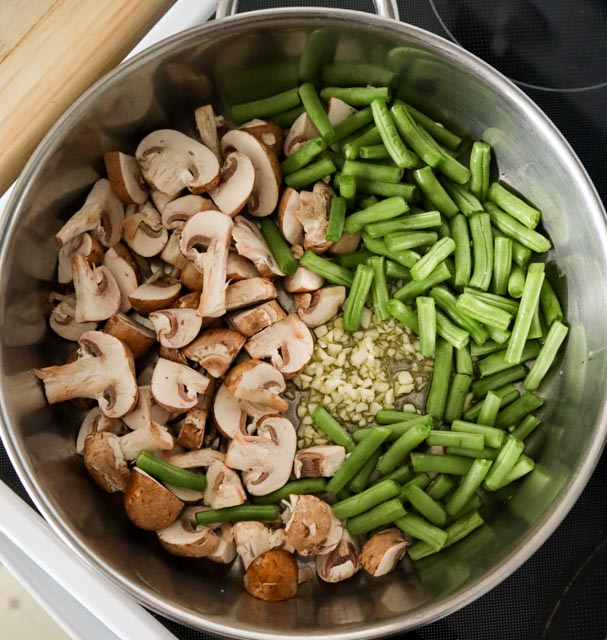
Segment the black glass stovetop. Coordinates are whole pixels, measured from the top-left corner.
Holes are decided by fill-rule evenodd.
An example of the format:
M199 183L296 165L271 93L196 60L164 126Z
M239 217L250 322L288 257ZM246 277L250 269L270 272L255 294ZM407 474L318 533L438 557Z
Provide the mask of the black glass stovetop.
M568 139L586 167L603 200L607 198L607 0L399 0L401 19L452 40L484 59L517 83L548 115ZM440 621L416 631L398 636L402 640L603 640L607 637L607 455L604 454L588 486L564 522L536 554L508 579L476 602ZM29 501L0 444L0 478ZM240 3L243 10L265 9L280 6L309 6L311 2L273 2L265 0L245 0ZM316 3L323 6L373 11L371 0L336 0ZM184 640L206 640L213 637L161 619L171 631Z

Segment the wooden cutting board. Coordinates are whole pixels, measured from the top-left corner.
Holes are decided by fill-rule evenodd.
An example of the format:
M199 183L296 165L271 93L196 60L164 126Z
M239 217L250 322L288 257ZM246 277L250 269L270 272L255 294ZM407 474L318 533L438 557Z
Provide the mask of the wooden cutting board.
M0 195L10 186L41 139L53 124L79 95L110 69L119 63L170 7L176 0L0 0Z

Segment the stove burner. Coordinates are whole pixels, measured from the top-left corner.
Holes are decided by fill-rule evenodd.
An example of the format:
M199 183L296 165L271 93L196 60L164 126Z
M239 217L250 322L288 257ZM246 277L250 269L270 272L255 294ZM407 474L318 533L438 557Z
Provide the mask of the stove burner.
M548 91L569 92L592 90L607 85L607 4L601 0L572 0L556 2L552 0L496 0L489 2L482 0L429 0L436 17L452 40L483 59L522 86Z

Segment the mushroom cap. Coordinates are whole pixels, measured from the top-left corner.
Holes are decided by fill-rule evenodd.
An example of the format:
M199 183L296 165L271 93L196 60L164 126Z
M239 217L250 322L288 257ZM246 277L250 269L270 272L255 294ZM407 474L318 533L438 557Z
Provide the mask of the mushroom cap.
M145 179L157 189L170 196L175 195L187 188L194 193L201 193L211 188L218 182L220 173L219 163L214 153L201 143L176 130L164 129L152 132L141 141L136 150L136 157Z
M177 556L198 558L205 557L217 550L219 542L218 536L208 527L195 527L192 523L191 519L188 515L184 515L165 528L157 531L158 539L165 550L172 554Z
M109 181L113 191L120 200L127 204L142 204L147 200L148 196L147 189L138 164L134 157L118 151L104 153L104 161Z
M278 302L273 299L256 307L251 308L231 314L228 318L228 323L231 327L247 337L251 336L265 328L286 317L287 315Z
M159 405L168 411L175 412L187 411L197 404L199 393L203 395L210 381L204 375L189 367L163 358L159 358L152 374L151 388L154 398Z
M204 145L208 147L220 161L221 157L219 143L219 138L217 130L217 119L215 115L213 107L210 105L204 105L196 109L194 113L195 121L197 130Z
M128 297L133 308L141 314L146 315L154 311L170 307L179 296L181 289L181 283L177 280L165 276L157 277L155 273L151 278L137 287Z
M253 560L246 571L244 579L245 590L251 595L261 600L273 602L286 600L296 595L298 586L298 566L293 554L281 549L275 549L266 552Z
M119 436L124 434L126 430L125 426L121 420L107 417L101 411L98 406L87 412L81 424L76 441L76 453L83 456L86 437L92 433L103 432L108 432Z
M109 318L104 327L104 332L121 340L131 351L134 359L138 360L144 356L156 342L156 337L154 332L123 313L119 312Z
M199 195L189 194L175 199L166 204L162 212L162 223L167 230L181 229L187 220L193 215L200 212L210 210L216 210L212 201Z
M120 447L126 460L131 461L136 459L140 452L146 449L151 451L166 450L171 450L174 446L174 438L167 428L150 421L150 425L144 428L140 428L125 435L120 438Z
M310 293L299 293L294 295L295 304L298 315L308 327L316 327L326 323L336 316L344 302L346 297L346 288L343 286L329 286Z
M245 279L259 277L259 273L252 262L246 258L240 255L236 252L230 251L228 256L227 275L228 280L233 282Z
M324 278L302 266L298 266L297 269L293 275L285 277L284 282L284 287L287 292L292 293L302 293L315 291L321 288L325 282Z
M188 411L179 428L177 439L177 443L188 449L200 449L203 445L206 427L206 423L208 414L208 410L195 407Z
M258 303L264 302L277 297L277 291L275 286L270 280L261 277L257 277L238 281L229 285L226 291L226 309L231 311L243 308Z
M172 308L179 309L197 309L199 304L200 298L200 292L190 292L190 293L183 295L179 298L172 304Z
M405 554L408 544L398 529L394 528L390 528L375 534L364 544L360 556L360 561L364 569L372 576L377 577L384 575L394 570L399 561Z
M357 112L357 110L342 100L332 96L329 100L327 108L327 115L331 123L334 127L346 120Z
M77 254L72 256L72 269L76 300L74 319L78 322L100 321L108 318L119 310L121 299L121 293L116 280L109 269L103 266L91 266L84 255Z
M99 265L103 262L104 256L104 249L101 244L88 233L82 233L60 247L58 254L58 261L57 278L58 282L63 284L71 282L73 277L71 259L73 255L80 254L85 255L90 265Z
M236 216L246 205L253 191L255 180L255 170L249 157L242 153L235 151L227 154L221 169L221 177L218 185L208 192L217 207L225 214L231 217Z
M234 471L226 466L222 461L217 460L208 467L206 475L207 481L207 485L204 491L204 502L212 508L216 509L244 504L247 497L238 474Z
M285 382L281 373L268 363L253 359L249 359L233 367L225 378L224 383L232 395L238 399L247 401L256 405L270 413L287 411L289 403L278 395L285 390Z
M333 191L325 183L320 182L315 184L312 192L308 191L301 191L299 205L295 215L303 226L304 236L303 247L319 254L325 253L333 243L326 241L326 234L328 225L330 201L331 197L328 193Z
M234 220L234 225L232 231L232 236L238 254L249 259L255 266L257 270L262 276L270 278L286 275L280 269L273 255L260 230L255 224L243 216L237 216Z
M271 122L259 119L254 119L240 126L239 128L246 131L251 134L267 147L270 151L278 157L282 150L283 139L284 135L282 129L277 125Z
M240 351L245 342L245 337L237 331L221 328L207 330L184 348L183 352L186 357L200 365L211 375L216 378L223 377Z
M215 425L220 432L225 436L229 438L234 438L237 432L241 432L246 433L247 412L243 407L241 402L231 394L225 384L221 384L214 399L213 412L213 417Z
M176 497L173 493L158 481L138 467L133 467L129 480L124 493L124 504L126 513L130 521L136 526L145 530L158 531L167 527L176 520L184 506L183 502Z
M178 269L183 270L187 264L190 264L187 259L182 253L180 248L181 240L181 233L180 229L176 229L169 234L168 239L160 255L161 260Z
M136 405L131 411L122 417L122 421L133 431L141 429L149 429L152 423L152 407L153 401L150 385L140 385L138 389L138 396Z
M121 450L118 436L108 431L97 431L89 434L84 440L83 460L87 470L97 485L105 491L112 493L124 491L129 483L130 472Z
M352 577L360 568L358 548L357 542L344 527L342 533L342 537L338 544L331 552L324 554L320 554L316 556L316 570L319 577L324 581L330 583L335 583Z
M357 250L362 237L362 232L356 232L352 233L344 232L339 240L332 245L329 249L329 253L336 254L350 253Z
M297 149L308 141L319 136L319 132L305 111L292 124L285 139L284 146L284 152L285 156L291 156Z
M344 462L346 456L345 447L337 445L317 445L297 451L294 462L294 474L296 478L319 477L332 477Z
M109 269L117 283L121 294L119 311L126 312L132 307L128 297L136 290L139 285L140 277L140 271L139 266L129 250L122 243L118 243L106 251L103 261L103 266Z
M168 231L162 224L161 216L152 203L146 202L141 205L130 205L127 209L127 215L123 222L123 237L128 246L138 255L144 257L152 257L158 255L164 248L168 240Z
M181 453L168 453L162 457L169 463L181 468L190 469L200 467L208 467L216 461L225 461L225 454L214 449L205 448Z
M196 292L199 294L197 308L200 301L200 294L203 288L204 280L203 274L194 266L194 264L186 259L186 263L182 269L179 277L184 286L191 292Z
M303 245L304 237L304 227L296 215L300 205L300 194L292 188L288 187L283 191L279 204L277 214L277 224L284 238L292 245Z
M258 217L263 217L271 214L277 206L280 191L281 173L280 166L276 157L271 151L252 134L243 130L231 130L224 135L221 141L222 152L226 154L234 150L241 152L251 160L255 173L255 179L253 191L247 205L248 214Z
M60 302L52 309L49 320L49 324L52 330L64 339L72 341L77 341L84 332L95 330L98 324L97 321L79 323L74 320L76 304L76 299L75 295L71 294L66 296L59 296Z
M288 502L283 501L287 508L282 517L285 522L285 532L287 541L300 555L305 556L318 553L330 532L331 526L331 509L327 503L312 495L291 495Z
M243 470L242 478L247 491L252 495L257 496L266 495L283 486L288 480L291 472L296 446L296 432L291 422L286 418L276 415L265 415L258 420L257 427L257 433L253 436L237 431L230 443L226 455L225 463L229 468Z
M219 536L219 542L216 550L207 556L207 559L217 563L228 564L234 560L236 556L236 548L232 531L232 525L227 523L220 525L219 530L214 530Z
M312 356L314 345L312 334L309 329L296 314L290 314L284 319L279 321L250 338L245 345L245 349L251 358L259 359L270 358L272 365L278 369L287 378L293 377L307 365Z
M197 313L196 309L184 308L171 308L150 313L149 318L153 323L157 334L157 338L161 345L170 348L179 348L184 347L192 342L196 337L200 331L202 324L202 319Z
M237 553L241 559L246 570L255 558L270 550L280 548L285 548L286 544L285 532L283 528L273 529L264 523L256 521L242 521L234 523L233 530ZM293 548L286 549L292 552Z

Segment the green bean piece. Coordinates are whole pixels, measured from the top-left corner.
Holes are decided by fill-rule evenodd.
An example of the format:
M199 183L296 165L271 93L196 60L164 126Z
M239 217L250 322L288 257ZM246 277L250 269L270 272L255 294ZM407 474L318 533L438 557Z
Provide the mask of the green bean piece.
M542 323L540 311L540 305L538 304L533 315L528 335L528 340L541 339L544 335L544 330L542 326Z
M430 290L430 296L434 298L437 305L445 314L451 320L470 334L475 343L482 344L489 338L489 333L486 327L476 320L460 313L457 309L457 299L449 290L444 287L435 287ZM395 295L399 294L400 290Z
M399 232L386 234L384 240L389 251L398 251L433 245L438 241L438 235L434 232Z
M354 160L359 157L360 149L364 146L374 145L382 143L382 139L379 130L374 124L373 126L361 133L357 132L358 135L348 142L343 141L343 152L346 158L347 159ZM373 116L370 106L368 109L372 121Z
M491 147L488 143L480 141L475 141L472 147L470 155L470 169L471 175L470 190L479 200L484 201L486 200L490 182Z
M412 469L409 465L405 465L400 467L391 473L384 477L381 477L373 483L376 484L385 480L392 480L397 483L402 485L412 479L414 475Z
M522 268L518 266L514 266L511 271L508 282L508 292L511 297L518 299L522 298L526 276L526 271Z
M509 298L470 287L464 287L464 293L469 293L493 306L516 315L519 307L519 303Z
M381 425L388 425L414 419L420 416L415 411L397 410L389 410L381 409L375 416L376 422Z
M270 493L263 496L256 496L252 498L253 504L264 505L279 504L282 500L287 499L291 495L315 494L322 493L326 490L327 482L324 478L304 478L288 482L282 487Z
M375 123L380 133L383 143L396 166L401 168L411 168L415 163L414 157L404 144L396 128L392 115L388 109L385 100L377 99L371 103L371 107L373 114Z
M351 492L348 488L344 488L336 494L337 499L340 500L344 500L354 495L352 491Z
M392 233L401 232L411 232L430 228L439 227L441 223L440 213L437 211L430 211L417 214L412 214L393 219L386 221L374 223L365 227L365 232L372 238L380 238Z
M290 174L284 177L284 181L287 186L297 190L301 189L310 184L324 178L337 170L333 162L329 157L325 157Z
M485 291L490 287L493 268L493 241L490 218L487 213L478 213L473 215L469 219L469 223L472 240L474 263L473 273L468 285Z
M446 452L450 455L458 456L475 459L484 459L493 460L497 458L499 451L500 450L486 447L480 450L460 447L447 447Z
M270 121L278 126L282 129L286 129L290 127L295 121L305 110L302 104L275 115L270 118Z
M507 428L513 426L519 422L528 414L534 411L543 405L543 399L531 392L527 391L510 405L500 411L496 419L495 426L501 428Z
M365 180L378 181L388 183L399 183L402 178L402 169L397 166L383 165L355 160L348 159L345 163L342 171L344 175L351 175L357 179Z
M382 220L387 220L398 216L408 211L409 207L406 201L401 197L394 197L379 202L365 209L360 210L347 217L345 223L345 231L349 233L354 233L362 229L368 224Z
M138 455L136 459L136 466L163 483L173 486L198 491L203 491L206 486L206 477L202 474L186 470L171 464L147 450L142 450Z
M373 101L377 99L387 101L391 101L391 91L389 87L368 87L325 87L321 90L320 95L323 100L328 101L331 97L339 99L353 107L371 105Z
M405 515L405 510L401 502L398 498L393 498L365 512L355 516L349 519L346 524L346 528L351 535L355 536L364 534L374 529L390 524Z
M319 132L324 141L329 145L334 139L334 130L324 107L319 98L313 83L304 83L299 88L299 96L308 116Z
M362 237L365 247L377 255L380 255L388 258L409 269L422 257L416 252L412 250L408 250L396 252L392 252L387 249L385 242L381 239L375 239L369 238L364 232Z
M374 254L366 249L350 253L340 254L335 257L336 262L341 266L350 269L356 267L360 264L366 264L367 260L374 255Z
M408 430L394 442L381 458L377 466L377 470L384 475L394 471L402 462L409 453L425 440L430 432L430 427L426 425L416 425Z
M441 215L441 224L437 231L439 238L452 238L452 233L451 229L450 220L443 215Z
M418 317L419 339L420 351L423 356L428 357L434 355L436 343L436 316L435 303L433 298L420 296L416 298L416 302Z
M308 250L304 254L300 260L300 265L321 276L331 283L351 287L354 276L349 270L342 266L335 264L324 258Z
M464 215L458 214L451 219L451 231L453 239L455 243L455 250L454 254L455 264L454 283L456 287L465 286L469 283L472 270L472 262L470 246L470 238L467 219Z
M473 376L473 366L471 352L469 347L466 346L456 350L456 370L457 374L464 374L469 376Z
M467 448L482 451L484 444L484 439L481 434L465 432L461 432L437 430L432 430L426 441L428 445L433 446L456 447Z
M396 278L401 280L410 281L410 270L395 262L386 258L385 265L385 272L387 277Z
M286 241L275 223L272 219L265 217L260 220L260 230L280 270L286 275L290 275L294 274L298 267L298 263L292 252L290 247Z
M323 63L332 57L336 46L336 35L334 30L329 28L321 28L315 30L308 34L302 53L299 59L298 75L302 82L311 82L315 83L319 81Z
M509 369L496 373L474 381L471 386L473 393L476 398L484 397L488 391L498 389L506 385L522 380L526 375L528 370L523 364L513 366Z
M413 173L414 178L419 187L436 209L448 217L452 217L458 213L458 207L445 190L434 174L431 167L428 166L421 169L415 170Z
M409 535L425 542L432 547L437 550L441 549L447 541L448 533L443 530L430 523L419 515L408 513L393 522L404 532Z
M245 505L247 504L216 509L212 509L196 512L195 517L197 526L203 526L216 523L247 521L253 521L272 522L280 519L280 508L276 505Z
M479 357L500 351L504 349L503 344L496 342L492 340L489 340L481 345L473 344L471 346L471 353L472 357Z
M359 197L357 203L359 208L364 209L378 202L378 198L373 195L369 195L371 196ZM358 189L358 182L357 184L357 191Z
M525 267L529 261L532 255L532 250L513 239L512 242L512 257L515 264L521 267Z
M332 417L324 407L318 406L312 414L312 419L316 427L322 431L332 442L345 448L347 452L353 452L355 445L351 436L345 428L336 420Z
M413 418L405 421L392 423L385 425L391 432L386 441L393 441L398 439L407 431L416 426L423 426L432 427L432 418L428 415L422 415L416 414ZM359 442L372 432L375 427L369 427L371 428L360 429L356 430L352 435L355 442Z
M507 406L519 397L520 393L515 386L511 384L507 384L502 387L493 390L500 398L500 408ZM482 400L465 409L463 416L466 421L478 420L483 402Z
M453 151L460 145L462 139L458 136L450 131L442 124L434 120L422 112L410 105L399 100L395 103L404 105L417 124L421 125L434 139L449 149Z
M449 387L452 366L453 354L453 348L450 344L440 338L436 345L434 366L431 384L426 403L426 412L434 418L438 420L442 420L444 414Z
M503 350L492 354L484 358L477 363L479 374L481 378L511 368L512 364L506 361L506 355L507 351ZM524 346L521 356L521 362L525 362L532 359L536 358L540 352L540 344L535 340L528 340Z
M432 524L439 527L444 527L447 522L447 514L443 506L438 503L419 487L414 485L410 485L404 487L401 495L408 500L417 511Z
M335 494L343 488L347 486L358 472L364 465L369 457L380 447L390 434L390 430L383 427L377 427L366 437L351 450L350 456L345 460L336 473L331 479L327 487L328 491Z
M534 229L538 225L541 215L540 211L530 206L521 199L506 189L500 183L492 183L488 189L487 198L519 222L530 229Z
M349 207L355 206L357 190L356 185L356 181L354 177L349 175L342 175L339 184L339 188L340 196L346 199L347 203Z
M460 184L457 183L445 177L443 177L439 180L449 195L454 201L462 213L467 217L471 216L472 214L485 211L481 203L474 194L473 194Z
M558 320L554 320L551 325L545 341L538 354L534 364L524 380L524 386L527 391L533 391L537 389L554 361L560 348L566 337L569 330L567 326L563 324Z
M484 524L484 521L477 510L463 516L457 520L446 529L448 536L443 548L447 548L469 535L475 530ZM417 542L409 547L408 552L409 556L415 561L436 553L438 549L424 542Z
M553 288L547 279L545 279L542 285L540 296L540 303L543 315L547 325L550 328L555 321L562 321L564 316L559 300Z
M404 140L420 157L424 163L432 167L436 167L443 161L443 157L439 147L436 143L430 136L425 137L409 112L404 105L396 104L392 108L390 112L397 129Z
M374 311L376 320L383 321L389 318L390 316L387 310L386 305L389 299L389 294L386 280L385 267L385 257L375 256L368 259L367 264L372 268L374 273L372 285L372 298Z
M354 494L358 494L365 490L373 473L381 455L381 453L378 449L367 461L354 477L347 487Z
M457 480L452 476L443 474L439 474L432 482L426 490L426 493L433 499L437 501L441 500L457 486Z
M438 335L450 344L456 349L463 348L468 345L470 336L468 332L455 325L449 318L440 311L436 310L436 331Z
M494 294L505 295L508 289L508 283L512 267L512 239L504 237L494 237L494 249L493 254L494 258L493 273L493 284L492 286Z
M326 142L320 137L316 137L306 142L302 145L291 155L281 163L282 176L286 176L298 171L308 165L323 151L327 148Z
M443 238L431 247L431 248L411 269L411 275L414 281L419 282L427 279L446 259L455 249L455 241L451 238Z
M362 146L359 150L359 158L366 160L377 160L390 159L391 157L389 151L383 143L382 144Z
M330 211L326 234L326 240L332 242L337 242L341 237L343 232L345 220L347 203L345 197L333 197L331 200Z
M392 183L376 180L357 179L357 190L361 193L374 195L388 198L396 196L401 197L408 201L413 201L417 190L417 186L406 183Z
M430 484L431 480L429 475L425 473L422 473L415 476L407 482L402 488L403 490L409 487L414 486L423 490ZM408 500L408 499L401 490L400 498L404 505Z
M366 108L359 111L334 127L334 134L333 141L334 143L342 141L349 136L353 134L372 122L373 116L370 108ZM370 145L375 143L366 143Z
M500 448L503 444L505 433L503 430L491 426L487 426L483 424L477 424L461 420L454 420L451 426L451 432L456 432L479 435L483 437L485 446L493 448Z
M336 62L327 64L323 68L323 86L363 87L369 85L379 87L390 86L396 78L395 73L381 66L377 66L372 64L345 62Z
M497 484L496 490L504 487L534 470L535 466L535 462L526 455L522 454L510 472L506 476L501 483Z
M520 440L525 440L539 425L541 421L536 415L528 414L517 426L510 434Z
M416 453L411 453L411 462L413 469L416 473L426 472L429 473L433 472L454 475L464 475L469 469L472 463L469 459L461 456L447 455L440 455Z
M507 236L533 251L540 253L548 251L552 246L550 242L546 237L522 224L495 205L489 201L485 201L485 208L491 217L492 223Z
M445 422L451 422L460 419L462 415L466 399L471 382L471 376L466 374L456 373L454 376L450 386L445 408L444 416ZM456 350L456 361L457 359L457 352L460 350ZM430 441L429 444L435 444ZM466 445L457 445L461 447Z
M480 412L477 420L478 424L492 427L495 423L501 404L501 397L493 391L489 391L483 400ZM489 445L492 446L499 446L497 445Z
M383 480L358 494L347 499L336 503L332 507L333 513L338 519L343 520L350 518L366 511L377 505L385 502L400 495L401 487L395 482L391 480Z
M513 436L509 436L506 440L490 470L486 477L484 485L489 491L494 491L498 489L508 474L514 467L523 452L524 447L524 443Z
M352 333L358 331L362 317L362 313L366 300L371 288L374 276L374 269L366 265L358 265L353 280L352 286L344 304L343 319L343 327L345 331Z
M472 294L464 293L457 298L456 306L456 310L461 314L486 325L503 331L507 330L513 317L513 314L504 310L497 308L478 298Z
M400 301L393 298L389 300L386 306L388 313L406 327L417 334L419 330L417 314L413 309Z
M475 459L469 471L463 477L460 484L450 497L446 504L446 510L447 514L453 517L459 513L465 505L473 496L488 474L492 465L492 461L483 459Z
M265 118L278 115L283 112L296 107L301 103L300 97L297 89L291 89L267 98L231 106L232 120L239 125L251 120L258 118Z

